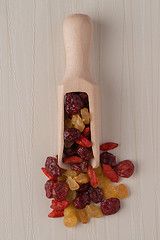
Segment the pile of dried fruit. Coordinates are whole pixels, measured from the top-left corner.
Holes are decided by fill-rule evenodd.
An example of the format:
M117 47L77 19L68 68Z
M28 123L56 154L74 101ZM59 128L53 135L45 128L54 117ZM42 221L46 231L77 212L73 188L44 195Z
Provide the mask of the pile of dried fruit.
M91 137L90 134L90 117L88 99L88 95L85 93L67 93L65 99L64 146L64 155L63 162L66 164L70 164L70 169L66 170L62 169L58 166L58 155L56 158L50 157L46 158L45 167L41 169L49 179L45 184L46 198L53 199L51 205L52 211L48 216L52 218L60 217L64 217L64 225L70 228L76 225L78 219L81 223L87 223L90 218L99 218L105 215L109 215L114 214L120 210L120 199L128 198L128 192L127 188L123 183L116 186L110 183L119 183L119 177L129 178L134 173L134 164L129 160L122 161L117 164L115 155L107 151L117 148L118 144L110 142L102 144L99 149L103 152L100 155L100 164L97 169L93 169L89 162L89 160L93 158Z

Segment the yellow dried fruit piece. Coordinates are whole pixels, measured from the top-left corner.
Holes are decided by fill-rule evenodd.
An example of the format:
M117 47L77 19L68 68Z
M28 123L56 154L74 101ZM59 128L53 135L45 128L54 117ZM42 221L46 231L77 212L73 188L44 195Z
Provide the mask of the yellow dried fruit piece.
M64 141L64 145L66 148L70 148L73 144L75 142L68 143L70 142Z
M117 196L119 199L123 199L128 197L128 191L127 187L123 184L121 184L116 187L117 192Z
M77 192L75 191L71 191L70 188L67 195L67 199L66 200L70 202L74 202L73 201L76 197L77 196Z
M98 168L95 168L94 170L97 176L98 175L102 174L103 171L102 170L101 164L99 164Z
M86 209L77 209L76 211L76 215L79 221L83 223L84 224L88 223L89 219L86 211L84 210Z
M82 118L78 115L73 115L71 121L74 126L74 128L75 128L81 131L82 133L85 127L85 123L84 125Z
M103 216L103 215L102 211L100 207L91 205L87 205L85 208L85 209L87 213L88 217L93 218L99 218Z
M67 177L69 177L69 176L73 178L74 177L78 175L78 172L74 170L69 169L63 174Z
M70 190L75 190L79 189L79 184L73 179L71 178L73 177L68 177L66 183L67 181L67 183L69 186Z
M99 186L103 187L102 188L109 184L111 181L111 180L107 178L104 174L100 174L102 175L97 175L98 182Z
M68 207L64 209L64 216L69 216L74 214L75 212L75 210L73 206L71 205L68 206Z
M66 178L67 179L65 175L62 175L57 177L57 181L59 181L66 182Z
M65 216L63 220L64 221L64 225L69 228L70 228L76 225L77 221L77 217L73 214L74 215Z
M82 184L88 183L90 181L89 177L87 173L80 173L79 175L73 178L77 183Z
M90 120L90 113L89 113L87 108L83 108L83 110L82 108L80 112L81 114L82 119L84 123L85 124L89 124Z
M117 190L114 186L108 185L107 185L103 188L102 188L104 196L107 198L113 198L117 196Z
M64 129L73 128L73 126L72 122L70 118L66 118L68 119L65 119L64 124Z

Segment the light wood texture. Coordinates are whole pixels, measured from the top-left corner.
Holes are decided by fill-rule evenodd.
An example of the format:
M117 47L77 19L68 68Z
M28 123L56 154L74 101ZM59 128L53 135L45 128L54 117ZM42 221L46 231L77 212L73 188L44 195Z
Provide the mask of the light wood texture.
M1 161L0 174L0 240L55 240L60 239L71 240L156 240L160 239L160 147L160 14L160 4L159 0L51 0L0 0L0 144ZM50 210L50 201L45 198L43 185L46 180L40 170L47 156L57 154L57 85L62 82L65 69L65 53L63 41L62 26L64 18L73 13L89 14L94 23L94 32L92 54L92 69L94 78L100 87L101 119L100 141L116 141L121 145L114 152L118 157L118 161L124 159L131 159L137 167L134 176L130 179L122 179L121 182L126 183L129 189L130 195L128 199L122 200L122 209L118 214L100 219L92 219L88 225L78 225L72 229L66 229L61 219L48 219L47 215Z
M90 68L90 51L92 42L93 34L93 24L91 19L87 15L81 14L72 14L67 17L64 21L63 27L65 48L66 54L66 69L63 81L58 87L58 129L57 133L58 145L58 162L61 167L65 169L71 168L69 164L63 164L62 159L63 155L64 141L63 132L64 134L64 94L71 92L87 92L89 100L89 105L91 117L91 124L90 122L91 133L92 149L94 157L90 162L94 169L99 166L99 119L100 115L99 106L99 88L97 84L93 82L93 79Z

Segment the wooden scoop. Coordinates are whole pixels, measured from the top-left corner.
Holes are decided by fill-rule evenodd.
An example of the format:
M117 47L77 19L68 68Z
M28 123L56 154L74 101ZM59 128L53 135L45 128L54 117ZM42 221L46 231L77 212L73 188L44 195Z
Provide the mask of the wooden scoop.
M93 33L93 24L89 16L81 14L75 14L67 17L64 21L63 29L66 54L66 69L64 77L62 84L58 85L58 162L59 166L65 169L69 169L69 165L62 162L64 143L64 139L63 135L64 131L64 95L69 92L87 92L89 99L89 108L91 116L90 129L91 127L91 135L92 147L94 158L90 162L93 168L98 167L99 163L99 100L99 88L97 84L93 82L92 75L90 69L90 57L91 45Z

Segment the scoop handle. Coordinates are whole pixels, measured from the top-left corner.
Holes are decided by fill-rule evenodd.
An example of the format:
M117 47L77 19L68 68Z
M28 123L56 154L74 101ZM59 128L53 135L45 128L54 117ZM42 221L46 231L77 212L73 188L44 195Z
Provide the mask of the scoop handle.
M64 21L63 27L64 41L66 53L66 69L64 79L64 81L69 79L73 79L75 77L83 78L90 81L92 80L91 72L90 67L90 58L91 46L93 35L93 23L89 16L88 15L80 14L75 14L68 16Z

